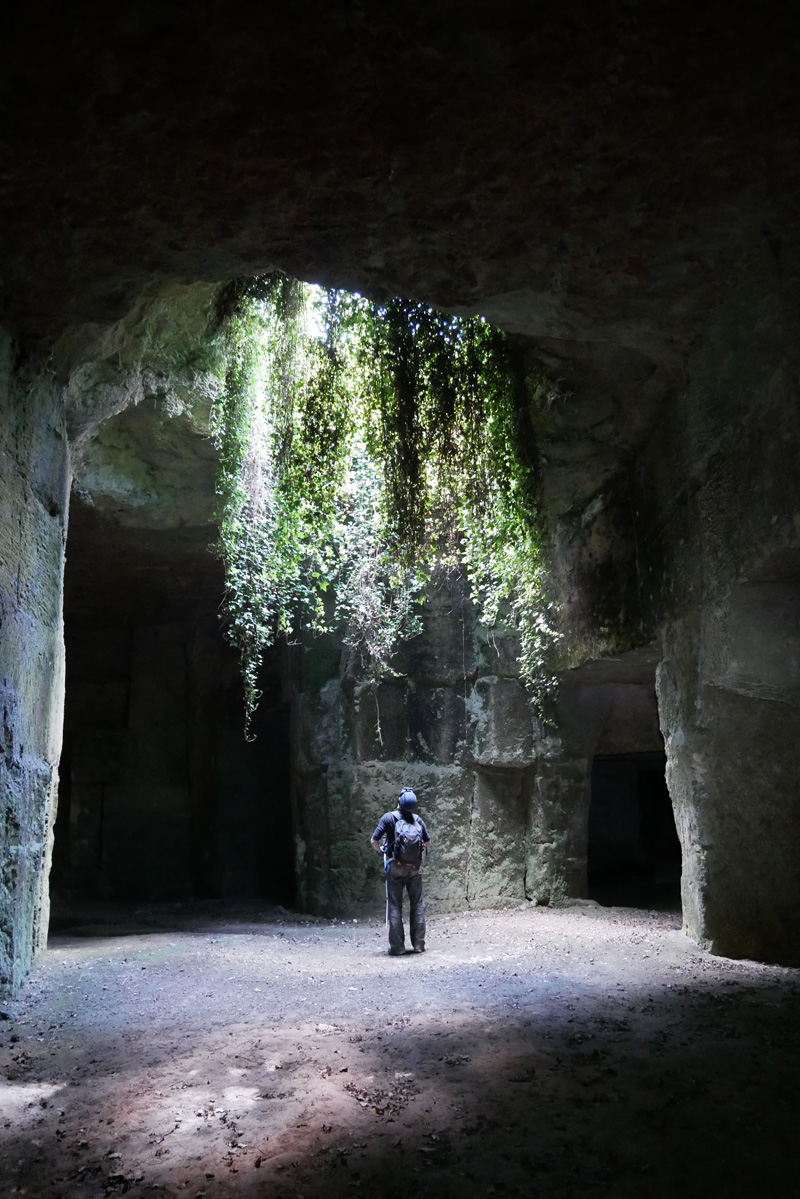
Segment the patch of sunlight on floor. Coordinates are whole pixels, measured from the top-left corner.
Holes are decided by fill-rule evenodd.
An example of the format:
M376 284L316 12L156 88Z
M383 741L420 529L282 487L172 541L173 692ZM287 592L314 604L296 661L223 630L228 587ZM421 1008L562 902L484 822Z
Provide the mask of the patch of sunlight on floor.
M26 1109L44 1106L63 1088L64 1084L59 1084L39 1082L34 1083L0 1080L0 1118L10 1119L19 1117Z
M222 1091L224 1104L235 1104L240 1106L251 1107L255 1105L259 1098L259 1088L255 1087L227 1087Z

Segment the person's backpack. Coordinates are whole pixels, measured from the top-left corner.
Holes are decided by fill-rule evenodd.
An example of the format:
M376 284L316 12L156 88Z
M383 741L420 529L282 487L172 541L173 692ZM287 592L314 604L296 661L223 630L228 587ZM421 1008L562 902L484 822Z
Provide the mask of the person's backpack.
M422 835L422 828L413 815L410 821L406 821L402 814L398 814L395 824L394 837L394 848L393 859L395 863L406 865L420 866L422 861L423 840Z

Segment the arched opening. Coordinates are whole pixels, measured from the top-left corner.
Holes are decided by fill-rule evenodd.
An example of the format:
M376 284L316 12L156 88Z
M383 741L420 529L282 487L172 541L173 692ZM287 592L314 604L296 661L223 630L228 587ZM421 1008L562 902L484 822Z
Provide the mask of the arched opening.
M71 514L65 594L66 683L64 741L52 880L55 905L73 900L151 901L260 895L275 903L291 904L294 898L293 844L290 793L290 714L282 686L283 664L277 650L267 655L260 680L263 697L254 725L255 741L243 741L241 684L236 659L220 632L217 611L222 588L221 567L207 547L212 539L208 527L154 528L114 522L78 497Z

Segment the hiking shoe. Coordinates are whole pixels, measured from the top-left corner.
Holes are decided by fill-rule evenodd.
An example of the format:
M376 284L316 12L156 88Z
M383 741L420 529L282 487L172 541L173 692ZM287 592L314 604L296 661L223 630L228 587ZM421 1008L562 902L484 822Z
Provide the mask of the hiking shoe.
M396 949L390 948L388 951L388 956L403 956L405 953L405 948L400 949Z
M413 947L413 953L425 953L425 942L421 942Z

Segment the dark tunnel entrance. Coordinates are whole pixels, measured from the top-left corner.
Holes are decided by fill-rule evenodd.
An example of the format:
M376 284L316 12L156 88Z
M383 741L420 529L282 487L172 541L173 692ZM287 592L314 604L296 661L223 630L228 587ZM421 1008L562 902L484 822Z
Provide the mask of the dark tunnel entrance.
M665 775L666 758L662 752L597 755L593 763L588 836L588 876L590 897L605 905L640 907L658 910L680 910L681 851Z
M242 691L236 658L220 632L217 610L222 589L221 564L209 553L210 529L146 529L121 527L84 504L72 504L65 585L66 680L64 734L51 886L55 910L72 901L167 901L255 896L290 907L295 899L290 764L290 709L284 698L284 664L278 648L267 655L260 682L263 697L254 722L255 741L244 741Z

